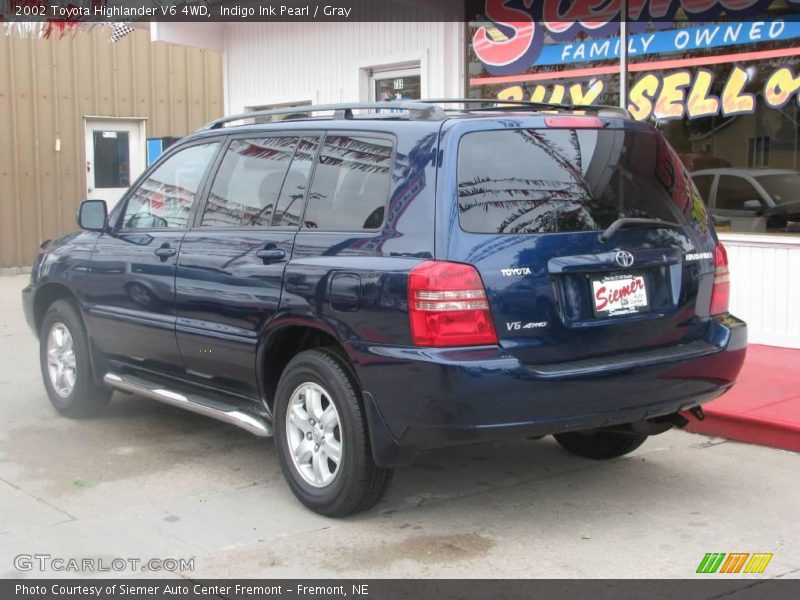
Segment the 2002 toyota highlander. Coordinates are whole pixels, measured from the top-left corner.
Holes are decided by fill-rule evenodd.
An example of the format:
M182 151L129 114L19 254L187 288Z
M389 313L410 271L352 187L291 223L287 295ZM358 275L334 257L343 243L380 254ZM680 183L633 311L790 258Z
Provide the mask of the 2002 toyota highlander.
M40 339L42 378L53 406L65 416L82 417L101 411L115 390L153 398L231 423L264 437L274 434L281 467L293 492L308 508L338 517L371 507L380 497L395 466L406 464L421 449L500 435L534 437L550 434L569 452L595 459L617 457L638 448L648 436L686 423L682 410L702 417L700 406L733 386L746 352L746 324L730 314L727 257L687 171L664 138L652 126L632 120L621 109L460 100L333 105L233 116L215 121L177 144L138 179L109 215L103 201L83 201L78 216L82 230L44 245L23 295L26 318ZM250 118L291 116L269 123L240 123Z

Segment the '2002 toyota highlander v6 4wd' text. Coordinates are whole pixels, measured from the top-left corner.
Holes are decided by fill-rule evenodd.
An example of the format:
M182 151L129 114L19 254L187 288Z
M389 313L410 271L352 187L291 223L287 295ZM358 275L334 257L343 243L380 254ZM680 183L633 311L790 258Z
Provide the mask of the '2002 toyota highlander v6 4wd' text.
M321 106L228 117L214 122L175 145L137 180L109 215L102 201L85 200L78 211L81 231L48 243L38 258L23 297L27 319L40 339L43 381L55 409L70 417L86 416L103 409L114 390L146 396L234 424L260 436L274 435L281 466L291 489L306 506L337 517L370 507L380 498L394 467L408 462L418 450L491 436L552 436L569 451L588 458L612 458L634 450L649 436L686 423L682 410L702 416L700 406L733 386L746 352L746 325L728 312L728 260L687 171L665 139L652 126L632 120L621 109L460 100ZM268 123L234 124L259 116L292 117Z

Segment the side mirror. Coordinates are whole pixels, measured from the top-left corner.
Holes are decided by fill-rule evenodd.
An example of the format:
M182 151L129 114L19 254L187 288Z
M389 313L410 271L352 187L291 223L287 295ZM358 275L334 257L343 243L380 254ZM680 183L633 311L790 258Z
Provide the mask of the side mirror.
M763 206L760 200L753 199L744 201L743 206L742 204L744 210L748 210L757 211L761 210Z
M106 202L103 200L84 200L79 207L77 217L78 224L82 229L90 231L106 231L108 215Z

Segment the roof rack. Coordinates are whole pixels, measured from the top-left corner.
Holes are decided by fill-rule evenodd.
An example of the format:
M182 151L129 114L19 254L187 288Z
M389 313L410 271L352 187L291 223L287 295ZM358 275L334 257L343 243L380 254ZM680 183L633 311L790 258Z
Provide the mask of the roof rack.
M282 115L309 115L302 119L313 119L328 118L336 120L347 120L357 118L352 111L365 109L406 112L407 116L392 114L380 115L381 118L405 118L409 120L440 121L448 118L448 110L435 105L461 104L466 105L481 104L486 106L464 109L468 112L533 110L563 110L591 112L599 116L613 116L630 118L629 112L621 107L602 105L584 105L493 99L465 98L447 99L431 99L407 101L371 102L347 103L286 107L277 109L261 110L227 116L212 121L200 128L201 131L218 129L229 123L250 119ZM310 114L318 112L333 112L331 117L321 117Z
M469 112L513 110L576 110L592 112L601 116L620 116L626 118L631 118L629 111L621 107L610 105L585 105L541 102L484 98L450 98L446 99L426 99L417 101L428 104L482 104L491 105L474 108L467 108Z
M354 119L353 111L365 109L406 111L408 120L444 120L447 116L444 110L427 102L413 101L390 101L388 102L364 102L286 107L278 109L260 110L223 117L210 122L203 126L199 130L211 130L220 128L229 123L243 120L270 116L283 115L309 114L307 118L312 119L319 118L310 115L310 113L321 112L334 112L330 118L335 120Z

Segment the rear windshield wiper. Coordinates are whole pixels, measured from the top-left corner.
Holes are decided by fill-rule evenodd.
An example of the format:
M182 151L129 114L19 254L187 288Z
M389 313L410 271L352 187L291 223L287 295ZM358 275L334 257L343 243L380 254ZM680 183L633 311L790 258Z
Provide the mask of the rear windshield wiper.
M678 223L649 218L626 218L618 218L604 231L599 235L598 240L604 243L608 241L617 231L623 228L658 228L679 229L683 226Z

